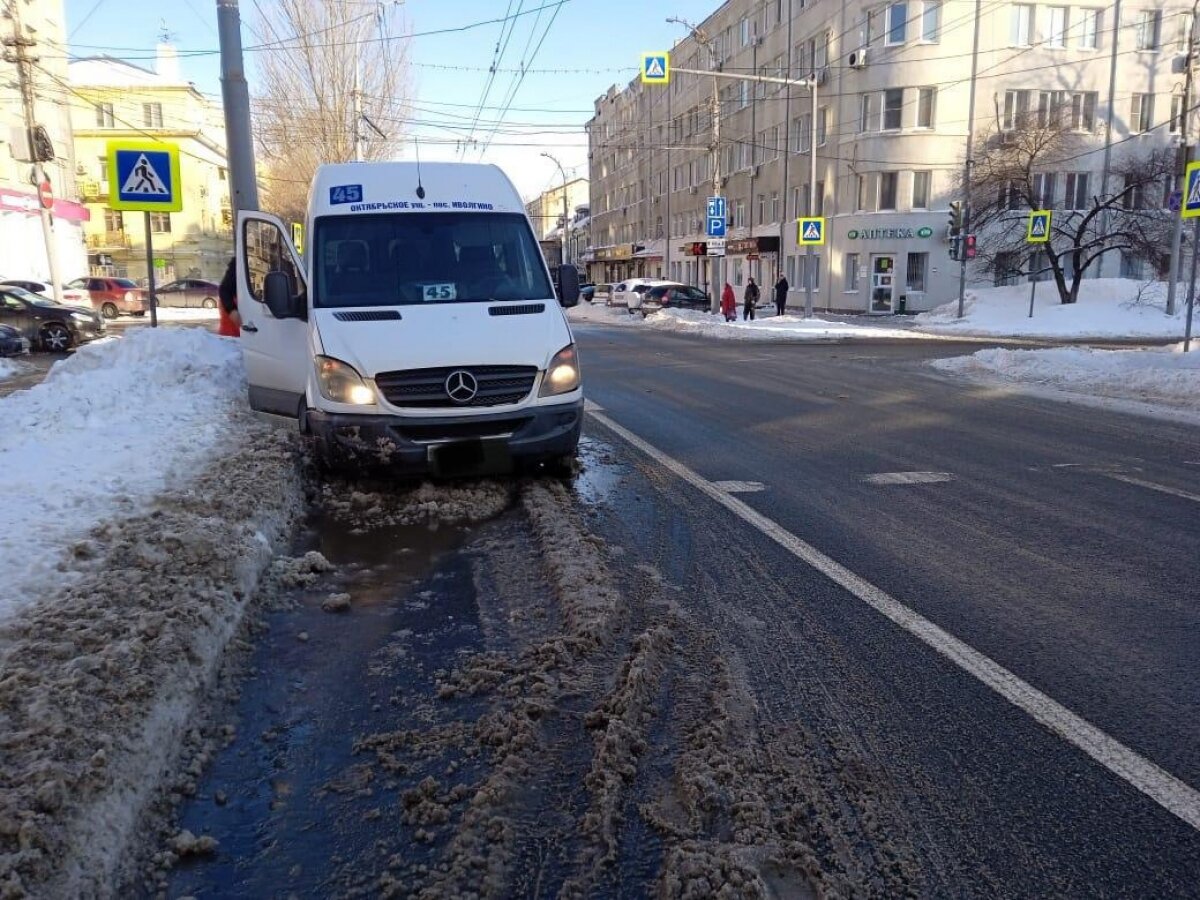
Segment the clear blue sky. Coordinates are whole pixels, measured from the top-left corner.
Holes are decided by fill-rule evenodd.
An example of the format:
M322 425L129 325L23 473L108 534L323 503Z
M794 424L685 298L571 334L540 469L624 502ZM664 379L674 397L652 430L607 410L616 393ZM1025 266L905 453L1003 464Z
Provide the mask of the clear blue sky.
M480 117L488 123L474 130L478 148L464 158L494 162L505 168L525 196L536 193L561 179L555 166L538 154L544 150L556 154L571 175L586 175L586 142L582 130L596 98L614 84L622 85L635 76L641 51L668 48L685 32L664 22L669 15L699 21L719 6L720 0L565 0L535 57L532 52L556 8L553 0L404 0L390 16L416 36L411 41L414 117L422 122L409 130L426 141L455 139L469 128L474 108L480 102L502 26L494 23L451 34L421 36L423 32L451 29L504 17L508 12L533 11L513 19L500 69L530 68L511 99L511 106L495 136L491 125L518 79L512 72L499 72ZM162 0L134 5L128 0L64 0L72 53L77 56L107 53L149 66L160 32L165 28L182 54L217 49L216 0ZM183 74L204 91L219 94L219 59L214 55L183 56ZM258 42L251 30L258 14L253 0L242 0L243 40L247 48ZM459 159L455 146L425 144L422 159ZM371 10L375 0L343 0ZM253 52L247 54L248 76L253 80ZM402 155L411 158L411 141ZM258 0L268 10L271 0ZM480 152L490 136L490 148Z

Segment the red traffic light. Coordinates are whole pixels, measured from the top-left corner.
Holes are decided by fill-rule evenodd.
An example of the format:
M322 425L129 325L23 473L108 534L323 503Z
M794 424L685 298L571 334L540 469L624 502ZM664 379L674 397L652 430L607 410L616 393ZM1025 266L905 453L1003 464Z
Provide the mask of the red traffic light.
M977 256L976 239L976 235L972 234L967 234L964 239L965 259L973 259Z

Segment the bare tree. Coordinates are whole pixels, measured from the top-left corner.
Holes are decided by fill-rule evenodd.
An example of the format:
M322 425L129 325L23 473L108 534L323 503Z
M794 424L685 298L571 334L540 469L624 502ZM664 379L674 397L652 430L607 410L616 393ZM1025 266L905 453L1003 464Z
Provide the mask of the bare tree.
M1156 272L1165 269L1164 251L1169 245L1171 214L1164 208L1167 185L1172 183L1176 162L1175 150L1162 146L1129 150L1115 155L1106 191L1090 158L1099 150L1092 135L1074 128L1069 110L1023 115L1012 129L984 133L972 176L972 226L978 236L978 258L985 270L1006 278L1051 273L1062 303L1075 303L1085 274L1108 253L1126 253L1153 264ZM1029 210L1053 209L1049 242L1035 245L1025 242Z
M259 88L255 97L254 125L263 171L267 206L278 214L302 220L313 173L320 163L354 160L356 135L361 136L362 159L389 158L400 143L408 90L408 47L404 38L388 39L382 6L349 3L344 0L270 0L259 7L259 29L262 45L256 56ZM363 118L355 121L355 91L360 92Z

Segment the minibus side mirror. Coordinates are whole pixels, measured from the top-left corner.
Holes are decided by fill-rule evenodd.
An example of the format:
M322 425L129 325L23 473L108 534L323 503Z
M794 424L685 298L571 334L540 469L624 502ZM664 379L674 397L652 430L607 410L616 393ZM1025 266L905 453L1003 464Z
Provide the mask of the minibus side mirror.
M574 307L578 305L580 294L578 270L571 264L558 267L559 295L560 304L566 308Z
M304 301L302 295L293 294L290 277L284 271L272 271L267 274L264 281L264 301L274 317L278 319L305 318L303 306Z

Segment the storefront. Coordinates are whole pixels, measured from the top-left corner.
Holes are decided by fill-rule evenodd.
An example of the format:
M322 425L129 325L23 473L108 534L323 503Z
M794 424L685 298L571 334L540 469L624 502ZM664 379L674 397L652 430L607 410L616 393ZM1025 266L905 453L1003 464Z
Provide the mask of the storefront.
M779 235L753 237L728 241L726 247L730 283L735 287L742 287L752 276L759 286L774 283L778 276L778 267L780 243Z
M827 289L831 307L879 315L927 310L947 301L957 289L957 266L950 260L943 227L940 231L933 225L918 220L912 223L899 223L883 227L859 227L839 223L832 233L835 269Z
M635 275L635 263L634 259L635 245L629 244L620 244L607 247L594 248L593 260L588 266L589 279L596 283L614 283L622 281Z
M50 274L45 242L41 224L39 198L34 192L26 193L0 187L0 247L4 248L0 260L0 277L48 281ZM55 243L60 278L65 282L88 274L83 224L90 219L90 212L84 205L55 198L52 209Z

